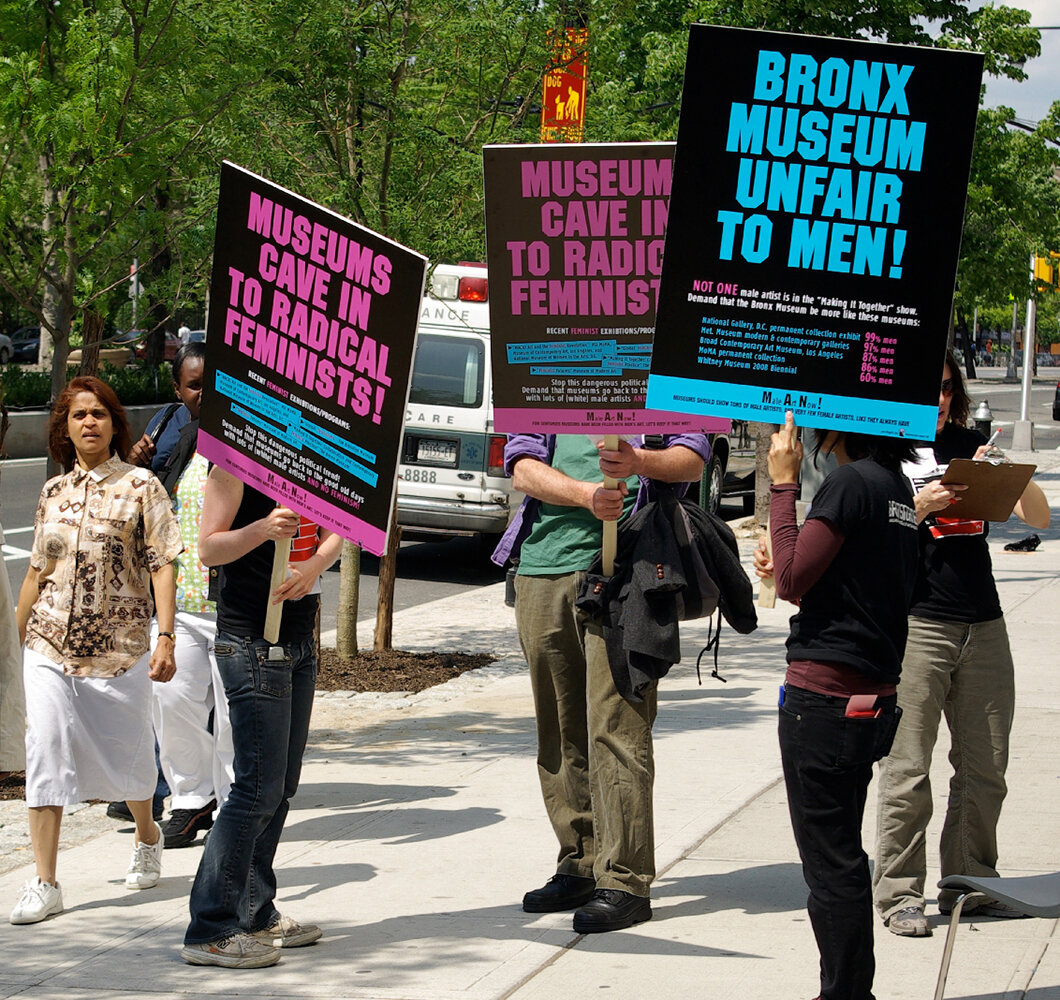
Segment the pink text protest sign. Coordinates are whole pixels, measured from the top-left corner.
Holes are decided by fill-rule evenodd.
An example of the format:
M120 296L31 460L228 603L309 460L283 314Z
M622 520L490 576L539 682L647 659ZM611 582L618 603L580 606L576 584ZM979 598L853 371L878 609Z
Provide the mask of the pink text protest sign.
M552 144L484 147L484 166L495 416L498 431L557 433L646 433L683 430L728 430L729 420L644 409L647 376L650 365L672 171L673 143L624 143L616 144Z
M374 553L382 554L393 503L396 472L426 260L419 255L227 162L222 169L208 331L204 392L198 448L207 458L255 488Z

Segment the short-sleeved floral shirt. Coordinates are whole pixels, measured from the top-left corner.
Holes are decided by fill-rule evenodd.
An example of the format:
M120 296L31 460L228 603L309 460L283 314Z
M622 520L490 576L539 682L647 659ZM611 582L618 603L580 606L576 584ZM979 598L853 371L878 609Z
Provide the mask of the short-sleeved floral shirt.
M39 573L40 592L27 625L27 647L61 664L66 675L112 677L126 672L149 649L149 627L153 612L151 573L173 562L182 549L179 527L167 493L153 473L113 457L87 473L79 467L45 483L37 509L30 563Z
M173 505L177 516L185 552L176 560L176 605L178 611L195 614L216 614L216 604L209 599L210 572L197 557L197 545L204 501L205 488L209 470L209 463L203 455L196 453L189 461L179 480L173 496Z

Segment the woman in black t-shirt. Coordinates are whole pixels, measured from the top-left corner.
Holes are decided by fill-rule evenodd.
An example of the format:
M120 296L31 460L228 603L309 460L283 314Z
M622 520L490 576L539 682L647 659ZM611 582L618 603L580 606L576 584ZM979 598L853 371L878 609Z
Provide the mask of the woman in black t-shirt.
M754 557L759 577L775 576L778 595L799 605L787 644L788 669L779 707L779 738L791 820L809 891L808 910L820 952L821 997L871 1000L874 971L871 886L867 857L861 845L861 824L872 764L887 753L897 724L896 689L905 642L906 621L916 569L916 526L911 493L899 467L913 452L905 440L831 431L818 435L819 449L835 457L840 466L829 474L816 494L802 531L796 526L795 507L802 453L790 412L783 429L773 436L769 454L772 561L762 541Z
M996 877L997 849L996 828L1006 790L1005 775L1014 702L1013 661L990 562L987 522L939 515L945 510L960 514L960 486L942 486L941 475L952 458L983 458L987 439L966 426L970 404L958 364L948 360L943 369L936 440L918 449L917 461L905 469L914 485L920 544L920 563L912 607L899 703L905 715L891 754L881 768L874 892L875 904L890 931L901 936L926 936L931 933L925 913L926 850L925 835L933 809L928 771L943 712L951 731L950 759L954 766L941 838L941 873ZM1015 507L1015 514L1034 528L1049 526L1049 508L1041 489L1031 482ZM991 916L1017 916L1017 911L992 901L967 907ZM957 894L939 892L939 911L949 913Z

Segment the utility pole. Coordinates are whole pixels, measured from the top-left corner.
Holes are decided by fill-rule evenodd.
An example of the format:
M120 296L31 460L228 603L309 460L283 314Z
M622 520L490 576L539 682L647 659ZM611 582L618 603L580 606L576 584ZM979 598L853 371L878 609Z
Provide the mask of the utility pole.
M1020 419L1014 423L1012 446L1014 450L1034 450L1033 421L1029 419L1030 401L1036 337L1035 327L1036 305L1032 293L1027 302L1023 343L1023 365ZM1035 270L1035 255L1030 256L1030 272L1032 291L1034 286Z

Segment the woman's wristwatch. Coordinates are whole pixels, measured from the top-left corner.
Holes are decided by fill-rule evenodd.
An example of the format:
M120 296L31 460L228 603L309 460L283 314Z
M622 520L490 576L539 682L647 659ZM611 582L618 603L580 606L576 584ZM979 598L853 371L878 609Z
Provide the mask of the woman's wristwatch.
M175 633L171 631L159 631L157 634L159 638L163 637L167 637L175 642Z

